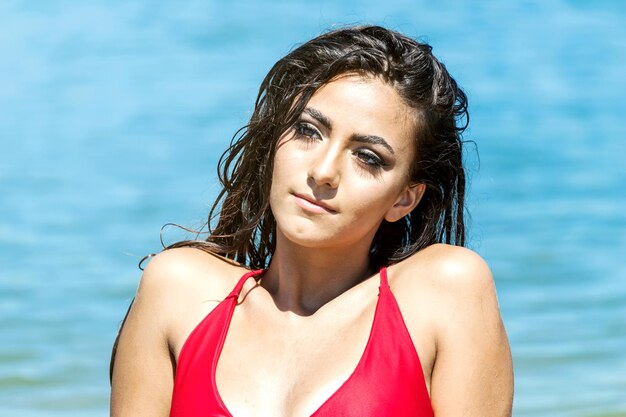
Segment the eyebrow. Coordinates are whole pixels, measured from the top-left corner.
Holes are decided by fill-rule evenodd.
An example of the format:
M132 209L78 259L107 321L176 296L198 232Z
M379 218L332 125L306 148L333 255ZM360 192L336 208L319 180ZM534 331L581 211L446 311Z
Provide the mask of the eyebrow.
M373 145L381 145L386 149L393 155L395 155L393 148L389 145L385 139L381 137L372 135L368 135L352 134L351 140L356 142L372 144Z
M309 114L310 116L314 118L319 122L326 128L329 130L332 130L332 123L328 117L318 110L310 107L308 107L304 109L303 113Z
M375 145L379 145L383 147L389 151L392 155L396 155L393 149L388 143L385 139L379 136L371 135L353 134L350 139L356 142L365 143ZM315 119L324 126L327 130L332 130L332 123L328 117L318 110L310 107L308 107L302 111Z

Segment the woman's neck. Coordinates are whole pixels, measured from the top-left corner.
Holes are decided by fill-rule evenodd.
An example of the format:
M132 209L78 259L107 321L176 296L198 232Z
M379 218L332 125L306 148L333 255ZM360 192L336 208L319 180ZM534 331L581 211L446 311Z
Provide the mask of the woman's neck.
M362 244L345 248L309 248L296 245L279 235L271 263L263 278L262 284L272 296L277 307L283 311L290 311L299 315L313 315L319 308L373 274L369 264L369 245Z

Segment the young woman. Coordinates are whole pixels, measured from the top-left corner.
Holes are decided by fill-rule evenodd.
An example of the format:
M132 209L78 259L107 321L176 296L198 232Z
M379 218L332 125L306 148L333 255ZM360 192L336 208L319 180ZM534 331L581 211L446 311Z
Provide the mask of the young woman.
M223 189L208 218L219 218L206 241L181 241L149 260L135 298L120 332L112 360L111 416L372 416L503 417L511 414L513 382L510 352L489 268L478 255L464 247L464 176L461 134L467 122L467 97L426 45L381 27L371 26L333 30L302 45L277 62L264 80L249 124L220 160Z

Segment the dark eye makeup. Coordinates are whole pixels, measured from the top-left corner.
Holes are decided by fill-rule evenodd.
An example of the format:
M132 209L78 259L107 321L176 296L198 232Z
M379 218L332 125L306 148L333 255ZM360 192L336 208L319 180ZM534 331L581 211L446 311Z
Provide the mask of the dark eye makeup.
M367 149L359 149L353 152L359 159L362 163L366 165L370 168L382 168L388 165L384 160L375 153Z
M297 122L294 128L297 136L311 140L321 138L320 132L311 124L306 122L301 121Z
M361 167L371 172L376 172L389 165L384 159L371 149L367 148L357 148L353 153ZM316 127L310 123L300 120L294 125L295 137L308 141L315 141L321 139L322 135Z

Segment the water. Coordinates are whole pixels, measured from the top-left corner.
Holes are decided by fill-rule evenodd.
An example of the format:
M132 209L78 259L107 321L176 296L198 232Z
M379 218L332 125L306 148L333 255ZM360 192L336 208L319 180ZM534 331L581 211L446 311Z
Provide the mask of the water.
M481 166L468 146L472 168L470 246L482 254L492 266L516 367L515 416L626 417L626 222L624 101L626 60L626 3L616 1L490 2L460 5L454 2L288 2L146 2L32 2L9 0L0 3L0 209L0 414L18 416L65 415L99 416L108 414L108 356L115 332L140 276L135 264L143 255L159 249L158 230L165 223L200 224L217 192L214 165L233 133L248 119L258 84L271 65L291 47L338 23L380 23L429 41L470 96L472 121L466 137L477 141Z

